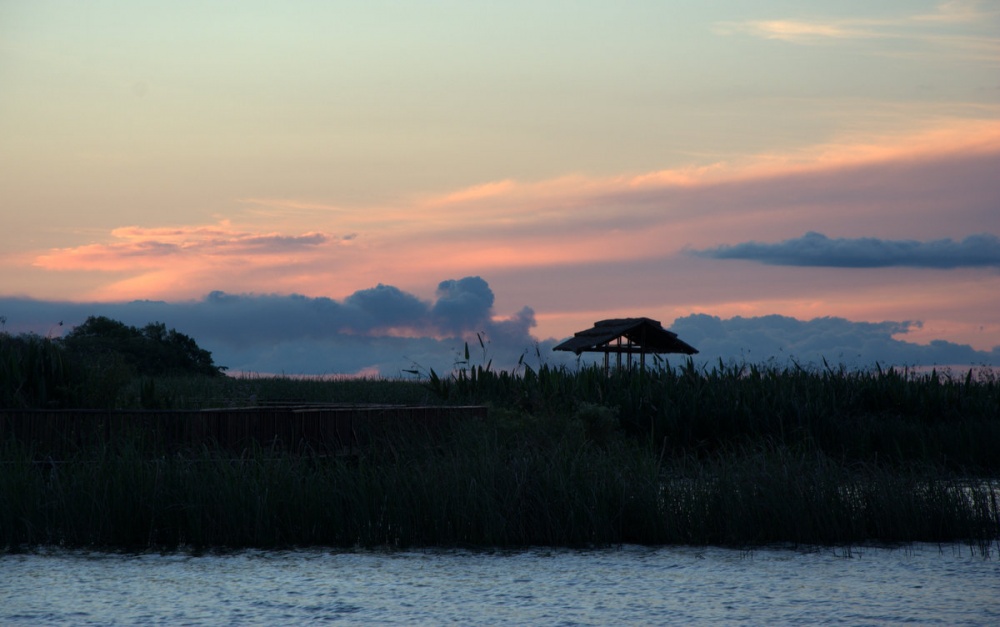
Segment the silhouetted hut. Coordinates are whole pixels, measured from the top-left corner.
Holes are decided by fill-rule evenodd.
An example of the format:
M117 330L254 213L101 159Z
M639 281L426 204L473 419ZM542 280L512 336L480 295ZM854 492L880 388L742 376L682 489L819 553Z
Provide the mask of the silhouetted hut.
M645 366L645 354L650 353L677 353L690 355L698 353L695 348L680 340L676 334L663 328L660 322L646 317L634 318L610 319L596 322L592 328L575 333L573 337L556 346L552 350L569 351L579 354L586 352L604 353L604 366L607 373L610 363L610 354L616 354L617 367L622 368L622 354L627 355L627 367L632 368L633 355L638 354L641 368Z

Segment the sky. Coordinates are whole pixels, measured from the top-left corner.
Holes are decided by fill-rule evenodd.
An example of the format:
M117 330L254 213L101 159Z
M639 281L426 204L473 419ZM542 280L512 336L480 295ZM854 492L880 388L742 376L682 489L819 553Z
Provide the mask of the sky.
M156 320L191 336L234 372L397 375L408 369L449 369L467 341L496 366L575 363L575 356L551 352L552 345L601 319L644 316L658 320L700 351L703 360L912 365L1000 365L1000 0L917 1L510 2L146 2L0 1L0 325L4 331L57 335L97 314L140 326Z

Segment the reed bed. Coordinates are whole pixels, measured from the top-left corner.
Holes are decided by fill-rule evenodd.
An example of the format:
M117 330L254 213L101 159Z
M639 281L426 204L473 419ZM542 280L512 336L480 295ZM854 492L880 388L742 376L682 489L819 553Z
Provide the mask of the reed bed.
M849 370L842 368L769 367L745 364L697 367L690 361L679 367L662 366L634 372L619 370L606 374L601 367L527 369L519 375L473 369L437 383L437 394L451 402L477 402L544 415L574 412L584 403L613 411L624 431L651 441L657 447L665 443L672 454L708 457L734 446L764 442L821 451L829 456L867 462L924 463L947 466L957 471L992 474L1000 473L1000 386L1000 380L989 371L954 376L936 372L920 373L897 369Z
M432 432L413 425L371 423L356 456L341 458L255 446L236 452L205 443L179 452L158 449L154 438L126 437L84 448L55 461L31 442L0 441L0 547L8 551L39 545L141 549L312 546L572 546L681 543L750 547L773 543L834 544L966 541L985 551L1000 541L997 476L1000 468L1000 381L988 374L956 376L895 370L847 371L841 368L782 368L726 364L700 368L689 362L679 368L664 365L637 372L521 366L516 373L477 367L415 380L317 380L256 376L134 378L114 390L114 407L247 407L286 403L485 404L490 408L486 421L458 422Z
M964 481L936 467L888 468L872 464L841 463L822 454L772 446L735 449L709 458L653 456L645 444L622 436L597 444L579 419L560 424L521 424L523 417L500 414L485 424L456 425L450 433L429 435L411 430L382 435L359 458L317 458L258 448L236 456L206 447L166 457L127 442L83 452L62 463L40 463L27 447L8 444L3 451L4 472L0 473L0 545L8 551L41 545L142 550L149 549L326 546L349 547L462 546L466 547L615 545L620 543L717 545L751 547L774 543L833 544L965 541L987 552L1000 538L997 483Z
M134 382L121 396L117 406L189 408L250 406L284 401L404 404L482 404L546 419L572 415L590 407L611 422L610 428L645 440L659 452L665 444L669 455L693 455L706 458L730 447L765 442L820 451L831 457L874 463L943 465L958 472L994 475L1000 473L1000 381L988 371L953 374L887 369L849 371L843 368L770 367L745 364L700 367L688 362L677 368L664 364L641 371L614 370L607 375L601 367L519 369L518 373L471 367L447 377L432 376L421 380L358 379L328 380L269 377L163 378L155 381L154 401L140 402L142 385Z
M360 378L340 379L317 377L292 377L243 374L235 376L215 377L180 376L134 379L121 389L116 404L120 408L150 407L176 409L194 409L260 406L270 404L299 404L322 403L420 405L440 404L441 400L429 388L417 381L397 380L382 378Z

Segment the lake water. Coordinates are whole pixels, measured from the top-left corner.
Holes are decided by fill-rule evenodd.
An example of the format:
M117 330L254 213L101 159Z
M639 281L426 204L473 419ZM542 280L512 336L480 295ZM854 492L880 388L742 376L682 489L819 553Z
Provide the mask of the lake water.
M1000 556L995 548L987 558L965 546L920 544L898 549L766 549L749 552L718 548L634 547L586 551L538 549L512 552L488 552L429 550L385 553L302 550L283 552L247 551L224 555L152 554L129 555L52 550L0 557L0 625L295 625L332 622L341 624L582 625L635 624L881 624L1000 625Z

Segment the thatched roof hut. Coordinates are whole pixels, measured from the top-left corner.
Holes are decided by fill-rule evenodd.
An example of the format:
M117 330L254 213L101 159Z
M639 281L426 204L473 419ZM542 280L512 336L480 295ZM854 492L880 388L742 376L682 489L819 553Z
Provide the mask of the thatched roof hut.
M604 353L605 371L609 368L610 354L616 354L617 366L622 367L622 355L626 354L628 367L632 368L632 356L638 353L641 366L645 367L645 354L650 353L678 353L690 355L698 353L697 349L680 340L676 334L663 328L661 322L645 317L633 318L611 319L596 322L592 328L575 333L573 337L555 346L553 350L570 351L579 355L585 352L595 352Z

